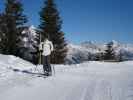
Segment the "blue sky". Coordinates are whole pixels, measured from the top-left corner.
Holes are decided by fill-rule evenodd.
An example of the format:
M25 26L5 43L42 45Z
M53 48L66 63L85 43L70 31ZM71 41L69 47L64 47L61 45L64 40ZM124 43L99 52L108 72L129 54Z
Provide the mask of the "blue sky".
M66 34L65 33L66 39L70 42L79 43L83 41L89 41L104 42L114 40L116 40L120 42L129 43L133 43L133 0L55 0L59 11L60 11L60 15L63 21L62 29ZM21 0L23 3L25 11L23 12L28 16L29 20L29 25L33 25L38 26L39 24L39 17L38 12L39 12L44 0ZM0 9L2 9L3 4L2 6L1 0L0 1Z

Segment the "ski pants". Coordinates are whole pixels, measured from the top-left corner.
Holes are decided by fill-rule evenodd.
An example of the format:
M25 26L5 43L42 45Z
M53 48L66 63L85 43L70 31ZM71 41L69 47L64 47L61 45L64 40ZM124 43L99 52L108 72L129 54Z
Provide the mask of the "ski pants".
M50 56L43 56L43 65L44 75L45 73L48 74L52 73L51 70L52 72L50 62Z

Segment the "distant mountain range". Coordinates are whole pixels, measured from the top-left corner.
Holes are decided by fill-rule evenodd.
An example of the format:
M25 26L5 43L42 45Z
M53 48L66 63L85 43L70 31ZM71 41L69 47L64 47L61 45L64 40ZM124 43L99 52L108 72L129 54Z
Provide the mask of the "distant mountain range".
M104 52L105 48L106 50L106 44L108 43L97 43L89 41L85 41L87 42L82 42L82 43L78 45L73 44L69 43L71 44L68 44L68 48L69 48L67 56L66 61L67 64L80 63L84 61L88 61L90 57L89 56L93 57L96 53ZM113 40L114 41L110 41L113 43L113 47L115 51L116 55L119 55L120 51L123 57L123 60L133 60L133 44L123 44Z

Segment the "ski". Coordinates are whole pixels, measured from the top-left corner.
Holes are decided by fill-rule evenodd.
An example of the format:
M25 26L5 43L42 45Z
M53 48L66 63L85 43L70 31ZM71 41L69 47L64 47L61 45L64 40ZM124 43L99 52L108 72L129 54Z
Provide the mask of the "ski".
M34 76L41 77L45 78L49 76L47 74L39 73L32 72L25 70L24 70L20 72L27 74Z
M39 77L47 78L49 75L45 73L41 73L33 72L26 70L22 70L10 68L11 70L15 72L19 72L30 75L34 76Z

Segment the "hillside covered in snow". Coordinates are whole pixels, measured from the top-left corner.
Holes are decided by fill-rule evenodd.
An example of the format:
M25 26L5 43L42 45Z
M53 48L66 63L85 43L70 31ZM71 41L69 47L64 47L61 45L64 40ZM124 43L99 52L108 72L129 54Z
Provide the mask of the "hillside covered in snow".
M37 66L37 67L28 62L25 61L17 57L4 55L0 55L0 99L3 100L133 100L133 77L132 79L133 73L133 61L119 62L115 63L103 62L97 62L93 61L89 62L85 62L80 64L66 65L52 65L55 69L55 74L53 74L53 76L46 78L40 77L36 77L38 76L26 73L23 73L24 70L35 72L42 73L42 66ZM18 71L14 71L13 69L20 70Z

